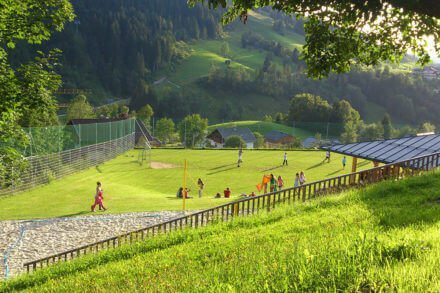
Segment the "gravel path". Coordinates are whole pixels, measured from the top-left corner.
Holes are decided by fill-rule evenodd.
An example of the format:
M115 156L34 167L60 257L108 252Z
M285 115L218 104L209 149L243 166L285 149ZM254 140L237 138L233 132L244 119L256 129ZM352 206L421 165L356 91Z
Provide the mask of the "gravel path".
M177 217L183 216L183 212L174 212L165 211L161 212L152 212L132 213L113 215L102 214L94 216L90 216L61 218L27 221L0 221L0 278L15 276L24 271L23 264L27 262L55 254L78 247L89 244L131 231L142 228Z

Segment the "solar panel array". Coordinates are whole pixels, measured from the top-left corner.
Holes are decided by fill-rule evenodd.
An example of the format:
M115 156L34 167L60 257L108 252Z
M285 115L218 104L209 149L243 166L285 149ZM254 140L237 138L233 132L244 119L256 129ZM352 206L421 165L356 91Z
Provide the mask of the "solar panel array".
M427 135L377 141L353 143L349 144L340 144L331 146L323 147L323 149L342 154L384 163L390 163L397 162L421 156L428 155L433 153L440 152L440 134L434 134L430 135Z

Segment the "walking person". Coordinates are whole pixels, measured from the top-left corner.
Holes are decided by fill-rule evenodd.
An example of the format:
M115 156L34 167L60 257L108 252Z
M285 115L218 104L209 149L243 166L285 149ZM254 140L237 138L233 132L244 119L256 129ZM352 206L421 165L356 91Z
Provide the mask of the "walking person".
M243 152L241 146L238 153L238 158L237 167L240 167L240 165L242 162L242 154Z
M346 163L346 157L345 155L342 159L342 163L343 169L345 169Z
M281 176L278 176L277 181L278 186L278 190L282 190L283 186L284 186L284 182Z
M202 197L203 187L204 189L204 184L202 180L200 179L202 178L199 178L197 183L199 188L198 192L199 196L200 199Z
M294 187L298 187L300 184L300 178L299 173L296 173L294 183Z
M300 185L303 185L306 181L306 177L303 171L301 171L299 177L299 181Z
M95 201L94 203L91 207L91 210L93 213L95 208L98 204L100 211L101 209L101 208L105 211L106 209L104 205L103 204L103 190L101 186L101 184L98 180L97 184L95 197Z
M276 186L276 180L273 174L270 174L270 192L273 192L275 190Z
M287 158L287 154L285 151L283 159L283 165L282 163L283 167L285 164L287 167L288 163Z

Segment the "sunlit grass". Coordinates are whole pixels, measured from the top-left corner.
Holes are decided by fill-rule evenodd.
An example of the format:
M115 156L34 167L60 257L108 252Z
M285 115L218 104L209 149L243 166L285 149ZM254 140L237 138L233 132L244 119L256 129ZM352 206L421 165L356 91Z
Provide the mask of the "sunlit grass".
M0 291L20 290L85 292L96 291L145 291L149 292L202 291L229 291L233 292L254 291L299 291L304 292L327 291L361 292L382 291L415 292L438 292L440 288L440 232L440 210L439 199L440 177L439 173L397 182L386 182L364 190L353 191L340 195L278 208L274 211L194 230L173 233L133 245L86 257L10 281L0 286Z
M261 181L263 174L271 174L280 175L284 178L286 186L292 186L295 173L303 170L306 174L308 181L316 180L345 173L341 165L341 156L335 154L331 163L322 164L324 153L320 151L288 151L289 166L281 167L284 151L260 151L244 150L243 163L239 169L236 164L238 156L237 150L166 150L154 149L151 154L152 161L171 164L172 168L166 169L150 169L145 163L142 167L138 161L139 151L131 151L101 165L52 182L47 185L6 197L0 198L0 219L23 219L68 216L88 214L94 197L96 181L101 181L104 189L104 201L109 210L105 213L114 213L143 211L182 210L182 202L176 198L176 192L183 183L183 160L188 159L188 185L194 198L187 201L186 206L189 211L222 204L227 199L215 199L214 195L218 192L222 193L226 187L231 187L233 199L256 190L256 185ZM201 177L205 184L204 196L198 199L196 180ZM368 168L373 166L366 161L360 163L361 168Z

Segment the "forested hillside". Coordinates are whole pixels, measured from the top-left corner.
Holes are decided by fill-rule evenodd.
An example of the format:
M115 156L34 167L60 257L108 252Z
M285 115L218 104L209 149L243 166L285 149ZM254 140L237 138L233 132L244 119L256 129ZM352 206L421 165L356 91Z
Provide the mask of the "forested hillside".
M42 47L19 46L9 54L14 62L29 60L37 49L59 48L64 52L60 61L64 65L60 70L65 88L93 89L89 99L96 105L104 104L111 98L131 98L131 109L135 110L148 103L152 105L156 116L180 119L190 113L200 113L214 122L244 119L261 119L264 114L286 113L291 97L300 93L310 93L318 95L332 103L342 99L348 100L360 113L365 121L378 121L388 112L396 123L417 124L427 121L440 125L440 118L436 114L440 109L439 99L439 80L424 80L411 74L412 62L400 66L384 65L373 68L355 67L349 74L333 75L323 80L312 80L303 73L305 64L299 59L304 38L303 22L268 9L252 12L246 25L236 22L223 28L220 23L221 12L198 5L193 8L187 6L186 0L97 0L93 1L73 0L77 19ZM72 97L60 96L61 101Z

